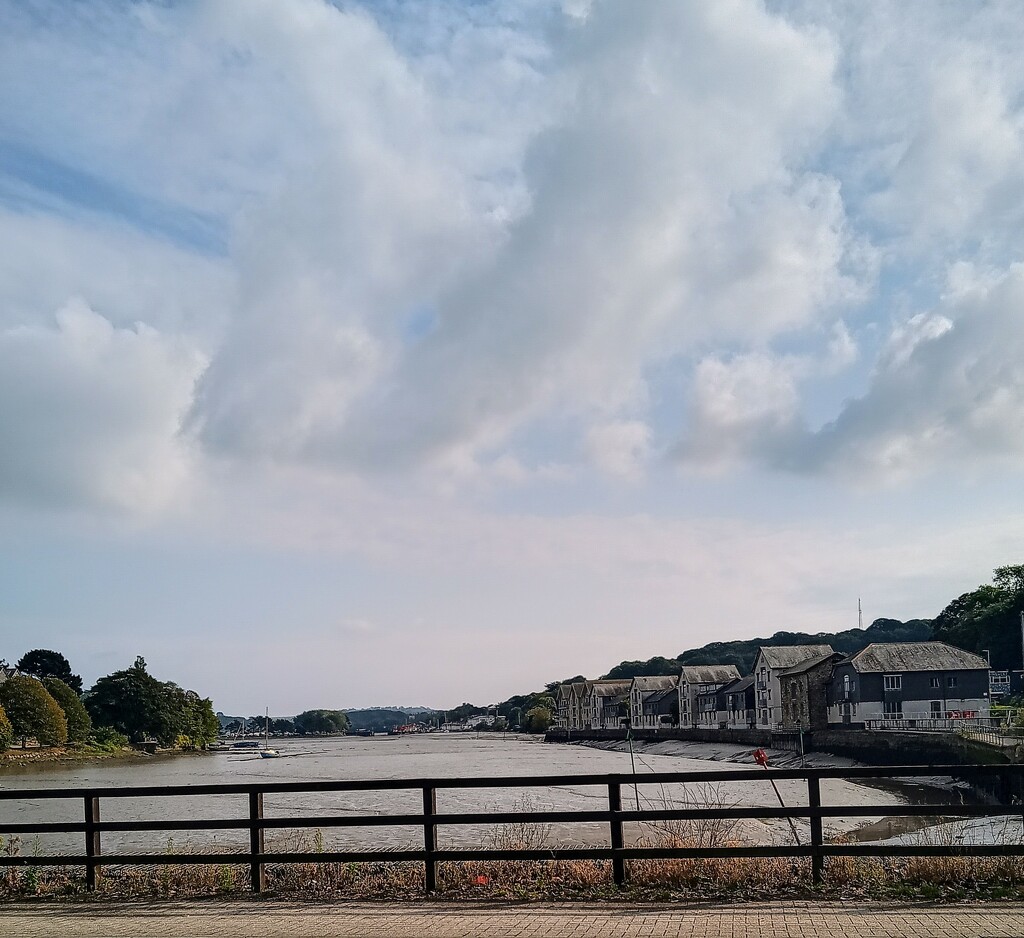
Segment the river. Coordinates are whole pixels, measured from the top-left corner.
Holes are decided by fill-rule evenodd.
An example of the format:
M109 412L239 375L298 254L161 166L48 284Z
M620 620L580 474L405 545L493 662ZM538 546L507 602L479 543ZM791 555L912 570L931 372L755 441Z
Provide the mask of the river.
M280 781L508 776L630 772L630 754L572 745L546 744L538 737L462 734L436 734L390 737L274 740L283 758L266 760L244 751L101 761L76 765L40 765L0 769L0 785L5 789L220 784ZM600 809L607 806L607 792L598 787L568 786L553 788L439 790L437 797L439 812L506 810ZM422 809L420 791L267 794L264 814L271 818L313 813L342 814L416 813ZM719 805L778 805L772 786L751 767L752 779L738 782L641 787L622 792L628 808L638 796L642 807ZM246 817L248 801L240 795L199 795L170 798L103 799L102 820ZM187 848L190 844L243 850L248 844L244 830L193 834L103 833L103 852L137 852ZM414 848L422 845L422 829L377 827L324 830L324 845L338 848ZM77 800L0 801L0 822L81 821L82 803ZM906 805L914 793L879 790L843 780L823 780L822 795L824 805ZM607 826L599 823L534 827L532 836L549 845L607 843ZM637 773L720 770L729 766L690 758L643 753L636 765ZM480 846L494 843L495 825L439 828L439 846ZM785 821L744 821L729 834L758 842L784 841L791 836ZM82 852L81 835L53 835L22 843L22 852L55 853ZM312 834L286 830L267 832L268 849L298 849ZM806 805L806 783L786 780L777 783L787 805ZM838 818L827 821L827 832L847 832L872 819ZM626 839L658 834L641 824L630 824Z

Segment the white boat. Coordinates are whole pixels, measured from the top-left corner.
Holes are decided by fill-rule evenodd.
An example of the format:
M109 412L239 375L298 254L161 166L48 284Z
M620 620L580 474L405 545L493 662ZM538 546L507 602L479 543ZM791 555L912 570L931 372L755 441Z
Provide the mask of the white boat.
M262 758L276 758L280 757L280 753L275 749L270 748L269 743L269 708L267 708L265 718L265 737L263 747L259 749L259 756Z

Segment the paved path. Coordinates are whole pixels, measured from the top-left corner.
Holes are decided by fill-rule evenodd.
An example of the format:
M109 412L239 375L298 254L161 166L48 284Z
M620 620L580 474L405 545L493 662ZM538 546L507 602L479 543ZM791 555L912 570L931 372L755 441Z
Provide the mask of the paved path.
M817 938L962 938L1024 937L1024 903L977 905L876 904L785 902L720 905L529 904L375 903L300 904L271 901L210 901L189 903L87 904L20 904L0 906L0 934L20 938L136 938L279 938L583 938Z

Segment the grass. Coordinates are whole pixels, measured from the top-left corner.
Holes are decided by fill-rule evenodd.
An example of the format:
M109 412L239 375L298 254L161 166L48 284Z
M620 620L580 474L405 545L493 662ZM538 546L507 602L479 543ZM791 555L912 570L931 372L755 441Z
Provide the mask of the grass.
M784 898L973 900L1024 899L1024 858L911 858L837 857L826 860L825 883L813 887L808 860L764 858L712 859L658 859L626 861L628 885L616 889L608 861L571 860L440 863L437 872L437 900L756 900ZM249 893L248 866L231 863L227 852L222 865L104 867L96 893L87 893L81 869L52 867L10 867L0 870L0 899L39 898L127 899L243 896ZM361 899L420 900L424 895L424 865L413 862L274 864L271 859L266 866L268 895L315 900ZM707 846L710 837L716 847L739 843L703 829L696 834L678 829L653 831L642 841L653 846ZM489 845L534 850L545 843L546 832L500 827ZM321 834L296 834L293 841L278 848L314 851L324 848ZM3 842L2 853L16 857L26 848L15 837ZM191 847L168 841L168 852L191 853Z

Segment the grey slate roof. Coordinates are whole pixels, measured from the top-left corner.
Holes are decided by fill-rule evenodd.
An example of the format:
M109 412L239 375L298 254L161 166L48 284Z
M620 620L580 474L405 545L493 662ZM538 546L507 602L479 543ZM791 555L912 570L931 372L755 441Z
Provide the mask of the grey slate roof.
M691 684L722 684L737 679L740 675L735 665L697 665L695 666L683 666L681 679L685 682Z
M982 657L943 642L924 642L874 643L847 659L858 672L897 672L943 670L988 669L988 662Z
M631 680L601 680L592 682L592 692L594 696L601 697L614 697L628 695L631 684Z
M842 658L842 655L835 653L825 654L806 659L798 664L780 673L780 676L789 676L803 673L827 661L838 660Z
M633 678L633 683L638 690L645 691L652 691L668 689L677 687L678 681L678 676L672 675L667 676L637 676Z
M752 674L741 678L724 688L723 691L729 694L743 692L753 684L754 678Z
M759 655L764 661L767 666L773 669L781 669L790 668L810 658L814 658L833 654L833 648L827 644L816 644L812 645L782 646L760 646Z
M647 704L655 704L669 698L673 697L677 692L677 688L673 686L655 693L648 697L646 701Z

